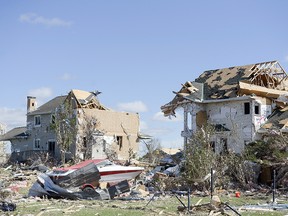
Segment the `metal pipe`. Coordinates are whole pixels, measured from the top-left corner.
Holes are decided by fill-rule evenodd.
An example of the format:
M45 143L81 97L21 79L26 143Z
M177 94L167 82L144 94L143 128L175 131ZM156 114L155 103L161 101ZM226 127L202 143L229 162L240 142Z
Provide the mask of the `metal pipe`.
M211 173L210 186L211 200L213 196L213 170L211 167Z
M275 198L276 184L276 172L274 168L273 173L273 205L275 202Z
M190 212L190 188L188 188L188 212Z
M224 203L226 206L239 216L241 216L241 215L238 211L231 207L228 203Z

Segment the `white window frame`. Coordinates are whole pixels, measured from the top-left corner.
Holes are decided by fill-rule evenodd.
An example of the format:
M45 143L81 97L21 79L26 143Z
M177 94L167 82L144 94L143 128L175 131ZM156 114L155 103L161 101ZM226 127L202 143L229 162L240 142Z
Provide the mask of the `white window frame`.
M34 139L34 150L40 150L40 139Z
M50 122L51 124L55 124L56 118L55 114L51 114Z

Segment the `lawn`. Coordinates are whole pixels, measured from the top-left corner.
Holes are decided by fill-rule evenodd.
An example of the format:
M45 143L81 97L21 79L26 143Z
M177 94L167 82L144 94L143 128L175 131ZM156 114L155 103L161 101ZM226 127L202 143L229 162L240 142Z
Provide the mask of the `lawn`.
M111 216L160 215L182 215L188 212L178 212L176 207L182 206L179 200L175 196L165 195L167 196L162 196L152 201L147 205L149 199L137 201L133 200L128 201L116 200L118 199L101 201L95 200L82 200L74 201L62 199L54 200L56 199L40 199L28 198L30 199L23 198L16 201L17 207L15 211L7 213L7 215L35 215L39 216L57 215L57 216L66 215L80 216L85 215L90 216ZM227 202L232 207L237 209L240 214L244 216L263 215L283 215L288 214L288 210L284 211L253 211L239 210L239 207L249 205L265 204L270 201L271 196L241 196L239 199L234 196L224 195L218 195L222 202ZM200 204L205 204L210 202L210 196L203 197L197 196L191 196L191 205ZM193 210L193 215L208 215L210 211L204 208L199 210ZM182 202L187 205L188 201L187 197L179 197ZM231 211L228 211L230 215L237 215ZM288 203L285 199L284 202Z

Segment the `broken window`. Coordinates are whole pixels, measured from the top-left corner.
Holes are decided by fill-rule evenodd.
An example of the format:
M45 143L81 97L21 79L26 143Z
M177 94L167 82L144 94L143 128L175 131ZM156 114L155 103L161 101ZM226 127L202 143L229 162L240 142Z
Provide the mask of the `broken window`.
M260 104L256 103L255 102L254 113L256 114L260 114Z
M222 138L221 137L220 142L222 146L222 149L221 154L227 154L228 153L228 149L227 140L226 138Z
M40 149L40 139L35 139L34 142L34 149Z
M56 118L54 114L52 114L51 117L51 124L55 124L55 118Z
M41 121L40 116L35 116L34 119L34 125L36 126L40 126L41 125Z
M84 148L87 148L87 138L85 137L83 137L83 144Z
M210 147L214 153L215 151L215 141L211 141L210 143Z
M122 146L123 142L122 144L123 140L122 136L116 136L117 145L119 145L119 150L123 149L122 148Z
M244 114L250 114L250 102L246 102L245 104L244 102Z

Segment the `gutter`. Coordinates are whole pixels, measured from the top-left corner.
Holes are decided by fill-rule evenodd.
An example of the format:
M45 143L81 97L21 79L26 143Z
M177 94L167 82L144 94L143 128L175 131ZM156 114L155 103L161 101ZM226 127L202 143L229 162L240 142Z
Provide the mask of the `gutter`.
M231 101L237 101L252 100L254 99L253 96L247 96L237 97L225 99L220 99L204 100L195 100L190 98L186 96L182 97L190 101L197 103L217 103Z

